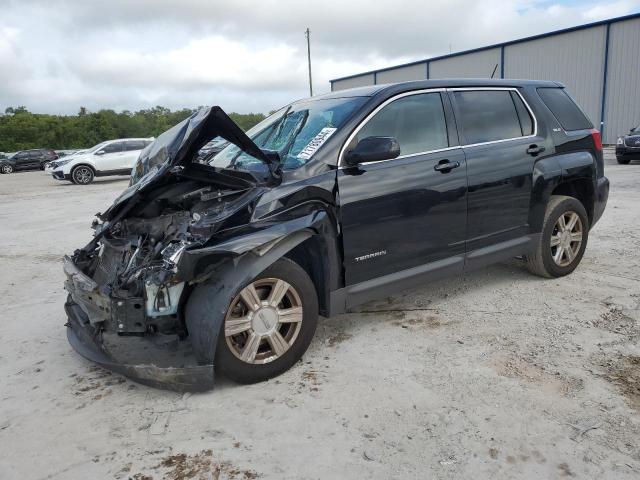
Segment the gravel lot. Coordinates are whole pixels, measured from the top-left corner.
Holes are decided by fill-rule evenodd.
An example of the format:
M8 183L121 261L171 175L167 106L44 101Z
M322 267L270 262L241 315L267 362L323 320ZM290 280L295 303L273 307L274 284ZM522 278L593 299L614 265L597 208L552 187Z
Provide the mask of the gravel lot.
M39 171L0 176L0 312L0 479L179 478L513 478L563 478L640 479L640 243L640 163L619 167L608 153L606 172L611 181L611 194L605 215L592 232L583 262L574 274L559 280L545 280L532 276L515 260L366 305L352 313L321 320L315 339L301 363L279 378L254 386L239 386L223 380L208 394L182 395L143 387L92 365L73 352L66 340L61 256L87 242L93 213L105 208L127 184L125 179L101 179L86 187L56 182Z

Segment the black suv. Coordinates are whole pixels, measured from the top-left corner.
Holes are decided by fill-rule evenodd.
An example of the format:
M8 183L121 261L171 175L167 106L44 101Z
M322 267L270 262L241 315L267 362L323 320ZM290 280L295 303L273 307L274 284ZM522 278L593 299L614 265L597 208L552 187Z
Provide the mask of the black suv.
M618 137L616 145L616 159L619 164L629 164L631 160L640 160L640 124L634 128L631 129L629 135Z
M179 390L211 388L215 369L238 382L256 382L282 373L300 359L312 340L319 315L330 316L377 297L520 255L531 272L549 278L567 275L577 267L585 251L589 232L604 212L610 185L604 174L601 136L559 83L542 81L436 80L356 88L299 101L279 110L245 134L219 107L204 108L166 132L142 152L133 171L130 185L94 223L95 237L65 261L69 341L79 353L107 367L145 383ZM194 163L200 148L216 136L231 142L206 164Z
M37 169L44 170L46 164L54 160L58 159L58 155L52 149L34 149L28 150L18 151L10 157L0 159L0 172L4 174L8 174L18 170L30 170Z

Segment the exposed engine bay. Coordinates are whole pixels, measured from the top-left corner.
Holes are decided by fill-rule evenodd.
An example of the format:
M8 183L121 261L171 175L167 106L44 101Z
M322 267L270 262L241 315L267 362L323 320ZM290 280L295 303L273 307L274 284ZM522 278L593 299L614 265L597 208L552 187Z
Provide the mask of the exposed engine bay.
M215 246L248 228L256 202L265 191L278 180L277 157L261 151L218 106L201 110L161 135L142 152L132 175L131 184L104 213L98 214L93 224L94 238L85 246L64 259L65 287L70 294L65 307L69 321L67 331L70 343L83 356L144 383L179 390L199 390L211 388L213 380L213 365L204 365L192 354L182 310L190 288L209 277L220 258L234 256L233 252L217 256ZM201 146L215 136L222 137L259 161L264 177L245 171L224 170L193 162Z
M67 337L73 348L85 358L146 384L181 391L207 390L213 386L214 370L219 344L227 345L224 324L227 311L240 286L244 286L284 256L319 232L331 241L317 251L337 251L335 226L325 207L333 202L333 190L308 188L303 182L283 187L279 152L259 148L219 107L203 108L161 135L141 153L132 173L130 184L105 212L97 214L93 224L94 236L88 244L64 259L65 287L69 294L65 307L68 319ZM212 138L221 137L229 144L224 165L198 162L198 151ZM280 318L282 306L278 303L264 311ZM323 267L319 258L309 259L309 267L320 271ZM302 321L299 312L284 321ZM267 300L259 299L250 305L256 309ZM278 320L264 328L281 328ZM330 274L334 284L339 274L337 269ZM334 174L330 171L327 182L333 186ZM255 321L268 321L256 314Z
M226 189L192 180L185 180L160 189L152 194L154 198L129 216L113 225L102 235L92 251L78 250L72 259L74 264L97 284L98 293L116 302L105 302L101 309L87 308L87 313L92 324L102 322L103 330L126 334L163 333L185 335L184 328L177 317L180 299L188 280L182 276L178 266L185 250L204 246L218 232L230 226L247 223L251 214L251 202L258 192L248 189ZM104 227L104 223L94 222L94 229L99 233ZM228 221L233 215L233 223Z

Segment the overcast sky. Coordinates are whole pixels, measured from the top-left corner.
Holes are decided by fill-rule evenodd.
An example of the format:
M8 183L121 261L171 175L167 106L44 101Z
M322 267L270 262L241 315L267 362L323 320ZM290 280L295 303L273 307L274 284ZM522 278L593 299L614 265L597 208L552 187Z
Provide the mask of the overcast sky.
M174 108L216 104L231 112L266 112L308 94L305 27L311 28L314 89L316 93L329 91L329 79L446 53L458 51L640 11L640 0L608 1L470 0L326 0L319 2L307 0L183 0L179 1L157 0L0 0L0 112L9 106L24 105L33 112L75 114L82 105L93 111L104 108L133 110L158 105Z

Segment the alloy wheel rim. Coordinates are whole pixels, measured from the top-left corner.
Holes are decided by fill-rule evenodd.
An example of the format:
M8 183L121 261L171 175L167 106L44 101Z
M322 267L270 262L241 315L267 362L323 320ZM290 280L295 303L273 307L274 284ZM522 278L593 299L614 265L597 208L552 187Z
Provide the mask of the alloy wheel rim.
M225 317L224 332L227 345L235 357L249 364L265 364L278 359L288 351L297 339L302 325L303 311L301 298L296 289L284 280L273 278L258 279L247 286L233 299Z
M88 168L82 167L75 171L74 177L78 183L87 183L90 181L91 177L91 173Z
M6 165L2 167L3 174L4 173L10 173L12 172L12 168L10 166Z
M567 211L560 215L556 222L551 236L550 243L551 254L554 261L558 266L565 267L571 264L577 256L580 250L583 239L583 226L579 215L573 211Z

